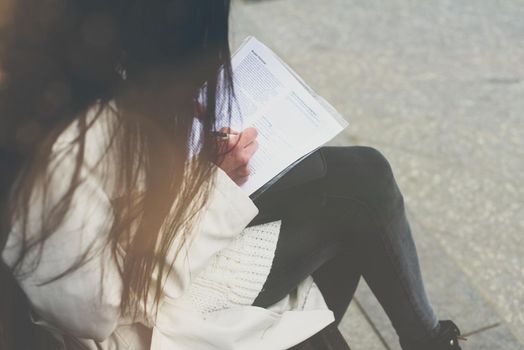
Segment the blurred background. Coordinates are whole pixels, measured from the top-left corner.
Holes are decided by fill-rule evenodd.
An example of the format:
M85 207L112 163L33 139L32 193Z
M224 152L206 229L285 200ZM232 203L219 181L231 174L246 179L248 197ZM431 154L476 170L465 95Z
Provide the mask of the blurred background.
M232 41L235 47L248 35L253 35L272 48L312 86L344 115L351 125L332 143L341 145L358 144L373 146L384 153L394 168L400 186L404 193L429 294L441 319L453 319L469 337L463 349L524 349L524 2L519 0L444 0L426 1L404 0L235 0L232 20ZM358 292L341 327L351 346L357 350L399 349L394 331L365 284L361 282Z

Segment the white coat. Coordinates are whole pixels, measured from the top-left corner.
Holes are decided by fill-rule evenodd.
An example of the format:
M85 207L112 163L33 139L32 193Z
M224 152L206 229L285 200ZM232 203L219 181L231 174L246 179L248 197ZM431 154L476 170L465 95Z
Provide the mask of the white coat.
M40 263L34 273L19 282L32 304L37 323L51 330L63 343L66 349L163 350L201 350L222 349L226 350L287 349L306 339L334 321L333 313L328 309L320 292L310 276L300 284L296 291L267 309L251 306L269 273L281 224L277 222L246 229L247 225L259 211L248 196L221 170L217 168L215 185L202 215L183 251L176 259L170 253L165 259L175 259L174 267L165 283L157 314L150 313L134 319L119 315L122 282L109 250L105 249L93 259L74 272L52 283L39 285L43 281L69 267L90 244L100 247L109 231L112 219L111 194L97 169L91 169L90 165L95 164L106 150L108 123L111 113L107 111L88 132L86 143L86 163L82 171L83 181L75 193L71 208L64 221L44 246ZM63 159L52 177L53 195L47 201L56 200L65 189L74 159L72 154ZM2 255L8 264L14 261L20 242L20 225L15 222L6 247ZM37 190L31 204L29 227L37 227L44 207ZM53 149L57 152L73 138L75 128L71 127L61 137ZM263 254L249 254L261 250Z

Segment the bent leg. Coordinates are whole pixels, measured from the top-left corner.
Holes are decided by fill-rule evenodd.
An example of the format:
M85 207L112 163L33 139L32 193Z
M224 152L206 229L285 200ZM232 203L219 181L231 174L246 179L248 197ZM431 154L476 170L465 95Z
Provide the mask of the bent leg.
M334 308L338 319L343 315L353 291L347 285L344 274L345 269L350 264L360 271L388 315L400 337L404 339L427 338L436 328L438 323L426 295L421 277L416 250L405 214L403 200L388 163L380 153L368 147L327 147L320 150L327 166L327 173L323 178L275 193L269 193L256 202L263 216L282 219L282 227L273 267L263 290L255 302L259 306L269 305L285 295L305 277L312 274L324 295L329 306Z

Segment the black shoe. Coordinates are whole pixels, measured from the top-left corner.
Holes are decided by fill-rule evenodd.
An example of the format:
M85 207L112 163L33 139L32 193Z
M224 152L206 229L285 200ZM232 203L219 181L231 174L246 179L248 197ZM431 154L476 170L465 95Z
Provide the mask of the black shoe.
M435 335L431 337L431 339L420 342L414 343L403 343L401 339L401 346L403 350L461 350L461 347L459 345L459 340L466 340L465 338L460 336L460 329L451 321L448 320L444 321L439 321L439 329Z

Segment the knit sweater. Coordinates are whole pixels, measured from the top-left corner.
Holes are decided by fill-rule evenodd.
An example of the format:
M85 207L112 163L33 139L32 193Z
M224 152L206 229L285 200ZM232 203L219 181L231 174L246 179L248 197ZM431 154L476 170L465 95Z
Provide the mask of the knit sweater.
M100 254L72 273L52 283L40 285L41 282L70 266L89 247L100 247L108 235L112 220L111 193L100 169L111 172L113 164L110 157L102 157L110 141L111 111L106 111L106 115L98 119L86 134L86 156L81 175L84 180L75 192L67 217L43 246L39 267L20 283L31 302L38 323L52 331L68 349L204 350L219 349L287 349L314 334L333 321L333 313L328 310L320 292L310 277L302 282L295 291L267 309L252 306L270 272L280 231L280 221L247 228L247 224L257 215L258 209L244 192L219 168L216 172L215 185L189 239L179 247L175 244L166 257L166 263L174 265L165 282L157 313L142 313L140 309L136 318L121 316L119 312L122 283L117 267L108 249L102 249ZM72 173L75 156L74 152L63 159L51 178L52 197L45 200L52 201L60 198ZM21 226L15 223L2 257L9 264L13 262L21 242ZM30 210L28 234L37 228L44 209L40 192L36 189ZM75 127L71 126L60 138L53 150L57 152L75 138ZM175 248L181 248L181 254L175 254ZM106 159L106 164L100 163L100 159Z
M239 306L250 305L258 295L269 273L274 255L280 228L280 221L244 229L231 244L214 256L212 260L205 270L194 279L187 291L182 297L182 301L193 305L205 316L217 311Z

